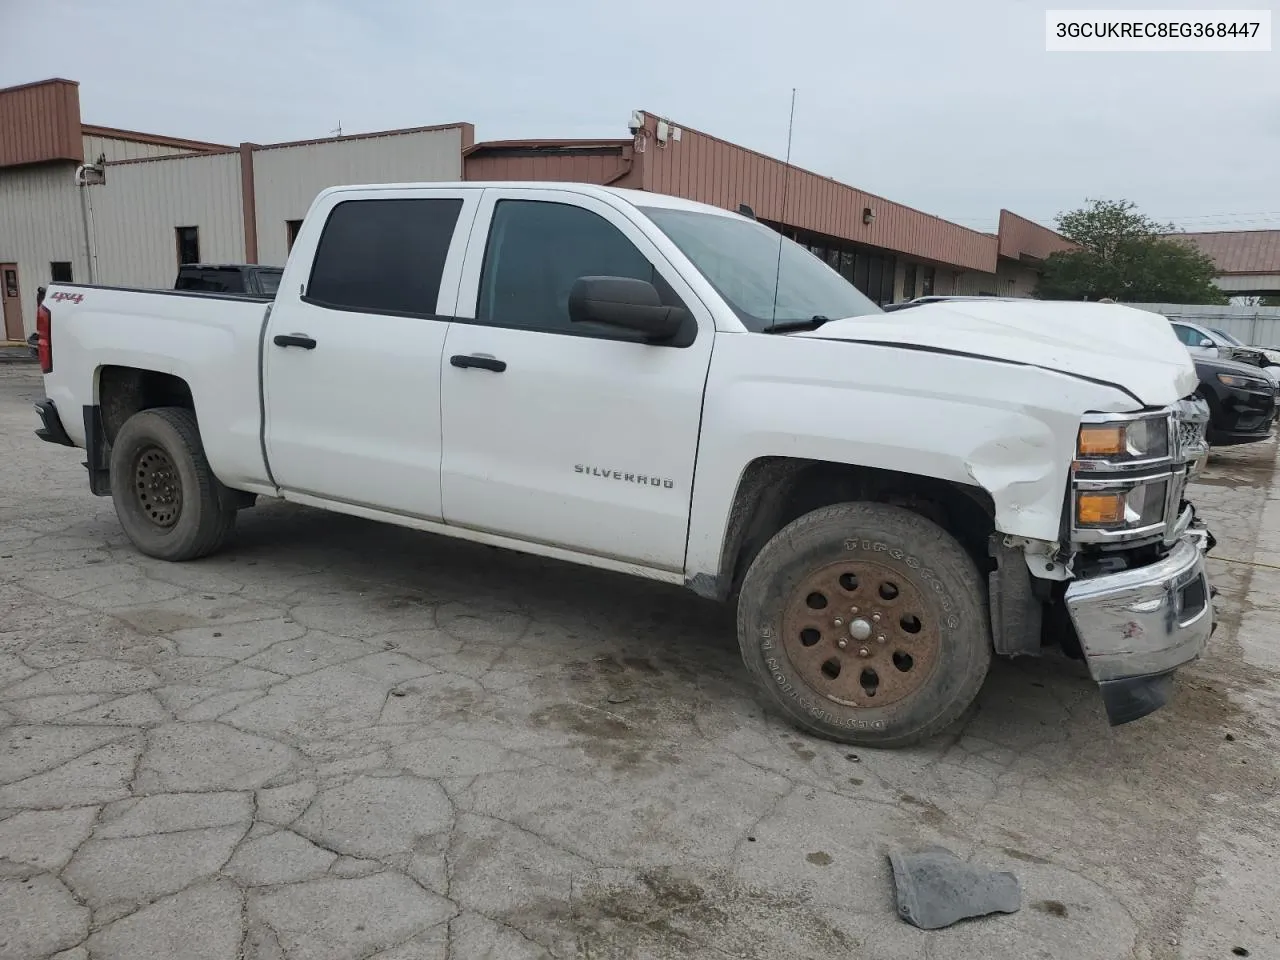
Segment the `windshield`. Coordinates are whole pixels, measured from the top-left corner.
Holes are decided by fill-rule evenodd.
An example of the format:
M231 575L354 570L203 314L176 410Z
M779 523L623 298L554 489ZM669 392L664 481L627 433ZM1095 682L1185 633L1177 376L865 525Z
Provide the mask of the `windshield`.
M1210 328L1214 334L1231 344L1238 346L1245 346L1245 344L1237 338L1227 332L1214 328Z
M882 312L878 306L844 278L804 248L762 224L741 218L669 208L643 207L645 213L693 263L732 308L746 327L753 332L765 332L773 322L807 321L817 317L833 320ZM777 284L775 311L775 277Z

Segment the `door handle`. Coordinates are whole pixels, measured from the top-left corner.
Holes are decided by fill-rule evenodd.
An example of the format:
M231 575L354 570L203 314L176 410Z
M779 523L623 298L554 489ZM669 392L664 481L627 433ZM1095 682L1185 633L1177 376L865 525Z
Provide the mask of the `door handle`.
M451 365L460 368L477 368L489 370L501 374L507 367L506 362L492 357L475 355L453 355L450 359Z
M274 344L281 347L299 347L308 350L314 349L317 345L317 340L303 334L291 334L289 335L276 335L273 339Z

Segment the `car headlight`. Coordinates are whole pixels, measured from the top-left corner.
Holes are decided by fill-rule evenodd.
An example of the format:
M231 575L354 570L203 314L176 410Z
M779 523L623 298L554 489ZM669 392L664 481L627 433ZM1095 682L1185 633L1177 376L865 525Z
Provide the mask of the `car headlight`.
M1271 390L1271 381L1267 378L1219 373L1216 378L1224 385L1236 388L1254 390Z
M1169 419L1166 415L1128 420L1106 420L1082 423L1078 432L1076 458L1080 461L1102 460L1112 462L1119 461L1156 459L1169 457Z
M1168 491L1168 478L1162 477L1158 479L1137 480L1127 484L1098 484L1096 489L1090 489L1093 484L1082 484L1075 492L1074 518L1076 529L1119 531L1143 529L1163 522Z

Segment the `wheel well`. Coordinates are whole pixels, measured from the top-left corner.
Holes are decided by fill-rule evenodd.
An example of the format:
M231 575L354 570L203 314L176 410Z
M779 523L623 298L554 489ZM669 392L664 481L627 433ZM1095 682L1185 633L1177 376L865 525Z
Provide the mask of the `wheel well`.
M994 530L994 505L986 491L978 487L877 468L822 461L767 456L749 464L740 480L728 522L715 593L721 598L735 595L754 557L773 535L796 518L825 506L848 501L878 502L900 506L928 518L956 537L974 559L984 576L993 567L988 552L988 539Z
M124 423L138 411L159 407L179 407L195 411L194 403L188 383L176 376L156 371L120 366L104 366L99 373L98 398L102 426L107 444L112 443Z

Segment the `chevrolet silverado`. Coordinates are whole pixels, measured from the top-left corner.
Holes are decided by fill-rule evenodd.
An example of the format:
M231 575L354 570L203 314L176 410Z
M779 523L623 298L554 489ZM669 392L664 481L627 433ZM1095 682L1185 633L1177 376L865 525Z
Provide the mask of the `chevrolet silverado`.
M270 497L686 586L704 597L736 602L740 651L765 700L804 729L842 742L891 747L915 742L953 724L976 698L993 656L1037 655L1053 644L1086 663L1112 724L1139 718L1167 701L1174 669L1201 654L1214 625L1203 555L1213 542L1184 496L1190 466L1203 454L1205 411L1192 362L1163 317L1115 305L997 301L939 302L888 315L808 251L751 218L662 195L559 182L335 186L313 201L273 299L54 283L39 314L38 343L47 399L38 404L43 439L85 449L91 492L112 497L122 527L140 552L176 562L206 556L227 541L239 510Z

